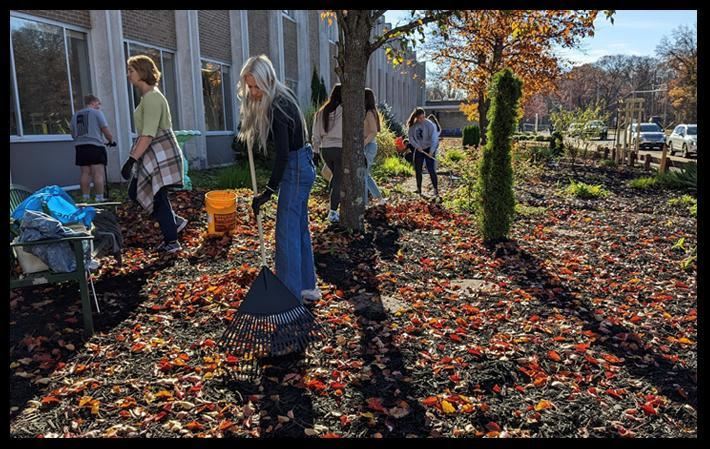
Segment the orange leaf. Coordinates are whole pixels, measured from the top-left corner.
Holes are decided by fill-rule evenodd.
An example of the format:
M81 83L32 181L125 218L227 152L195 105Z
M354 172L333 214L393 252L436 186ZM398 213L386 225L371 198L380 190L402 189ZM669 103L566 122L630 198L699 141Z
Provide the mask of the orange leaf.
M539 411L551 408L553 407L553 405L550 401L546 400L543 399L534 406L535 411Z
M329 432L322 435L322 438L331 438L329 439L336 438L342 438L342 435L333 432Z
M548 351L548 357L552 360L558 362L562 361L561 360L561 356L556 352L557 351L552 350Z
M41 399L41 403L45 405L51 405L49 404L59 403L60 401L58 398L52 395L47 395L49 396L46 396Z
M201 430L205 427L199 423L195 421L190 421L192 422L187 423L184 427L191 431L200 430Z
M219 424L218 429L221 431L227 430L229 428L235 425L235 423L226 419Z
M172 398L173 394L170 392L166 390L162 390L155 394L155 398L158 399L167 398L165 399Z
M622 362L623 360L611 354L605 354L602 354L602 358L608 362L613 364L617 364Z
M430 396L422 400L422 404L426 406L432 406L438 403L438 398L434 396Z

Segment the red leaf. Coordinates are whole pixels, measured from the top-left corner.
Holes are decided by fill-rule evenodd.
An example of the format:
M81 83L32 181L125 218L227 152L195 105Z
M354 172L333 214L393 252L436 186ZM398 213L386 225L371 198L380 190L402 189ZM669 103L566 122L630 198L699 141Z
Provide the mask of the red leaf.
M495 422L490 422L485 426L489 431L494 432L500 432L501 429L499 425Z
M339 434L333 432L329 432L322 435L322 438L341 438L343 437Z
M221 431L223 431L235 425L235 423L226 419L219 424L218 429Z
M552 360L558 362L562 361L561 360L561 356L556 352L557 351L552 350L548 351L548 357Z
M657 415L658 413L655 408L648 403L645 403L645 404L641 406L641 408L646 414L653 415Z
M41 399L41 403L44 405L49 405L61 402L58 398L52 395L47 395L49 396L46 396Z
M376 411L381 412L385 412L386 410L383 406L381 402L383 400L380 398L368 398L367 403L368 407Z
M434 396L430 396L422 400L422 404L426 406L432 406L438 403L439 401L440 400L436 397Z

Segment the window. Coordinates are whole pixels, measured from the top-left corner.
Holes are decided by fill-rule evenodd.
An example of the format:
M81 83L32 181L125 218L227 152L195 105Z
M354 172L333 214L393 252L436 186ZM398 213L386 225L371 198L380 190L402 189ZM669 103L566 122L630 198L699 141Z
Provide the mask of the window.
M207 131L231 131L234 129L233 125L231 92L230 88L231 84L231 78L228 66L215 62L211 62L202 60L202 80L206 127Z
M337 22L338 21L334 20L329 25L328 21L324 21L325 27L326 25L327 34L328 38L331 43L334 43L338 41L338 35Z
M63 26L40 22L35 20L11 16L10 21L11 29L10 106L10 127L12 135L61 135L70 133L69 124L74 111L83 107L83 97L91 91L87 38L87 34Z
M145 55L149 57L153 60L161 74L161 78L158 84L158 87L168 101L173 129L179 129L179 110L177 96L177 84L175 54L169 51L133 42L127 41L124 44L124 50L125 60L132 56L139 55ZM140 102L141 96L139 91L135 88L126 79L129 97L131 128L132 132L136 132L132 112Z

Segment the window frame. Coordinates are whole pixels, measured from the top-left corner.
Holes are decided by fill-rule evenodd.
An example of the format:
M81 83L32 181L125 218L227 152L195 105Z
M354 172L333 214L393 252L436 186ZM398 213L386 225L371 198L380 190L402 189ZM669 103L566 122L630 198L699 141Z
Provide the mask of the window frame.
M71 73L69 69L68 39L66 31L67 29L85 34L86 38L90 78L89 79L90 85L88 90L93 92L93 87L95 83L95 74L92 68L94 64L92 52L91 30L79 25L63 23L64 22L15 11L10 10L10 21L14 18L42 23L62 28L62 35L64 40L65 56L65 63L67 67L67 73L69 88L68 92L72 117L75 112L73 94L71 84ZM12 30L10 26L9 37L10 61L11 65L15 107L17 134L10 134L10 143L17 143L73 141L71 134L24 134L24 126L21 113L13 44L12 41Z
M296 23L297 21L295 17L295 10L282 10L282 17L286 18Z
M161 79L159 83L164 83L164 63L163 52L171 53L174 57L175 71L174 75L175 79L176 93L176 108L179 110L181 103L178 87L180 83L178 65L177 50L172 49L151 44L147 44L133 39L123 38L122 43L128 45L127 49L127 54L124 53L124 62L130 57L130 48L131 44L140 46L156 50L160 52L160 59ZM129 122L131 139L139 137L134 130L135 124L133 121L133 113L137 105L135 105L132 90L129 96ZM181 123L173 123L173 129L179 129L178 126ZM126 77L126 82L129 88L133 89L130 83ZM181 115L178 113L178 119L181 119ZM168 92L161 90L164 95ZM171 116L173 116L172 107L171 109Z
M227 101L225 91L226 91L223 72L223 67L228 67L230 71L230 82L232 75L232 64L217 60L203 57L200 57L200 76L202 69L202 62L205 62L218 65L220 66L220 75L222 80L221 84L222 88L222 102L224 121L224 130L207 130L206 113L203 113L205 124L205 136L229 136L235 134L235 129L231 130L226 129L227 127ZM234 109L232 109L232 127L236 128ZM204 93L202 97L203 105L203 112L204 110ZM230 90L230 97L234 97L233 96ZM234 99L230 98L233 104Z

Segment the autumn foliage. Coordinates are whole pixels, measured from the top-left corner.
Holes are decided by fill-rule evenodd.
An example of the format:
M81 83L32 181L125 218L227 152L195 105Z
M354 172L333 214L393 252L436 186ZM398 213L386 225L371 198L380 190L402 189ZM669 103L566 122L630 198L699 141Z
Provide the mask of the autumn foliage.
M470 120L480 119L484 131L486 126L486 110L489 100L486 94L493 75L505 67L510 67L524 82L523 105L537 93L554 89L554 81L561 75L562 69L560 58L553 51L553 46L574 47L580 39L593 34L595 20L599 11L595 10L576 11L572 10L468 10L449 18L447 31L436 32L437 43L433 60L444 65L453 87L466 90L469 102L461 107Z

